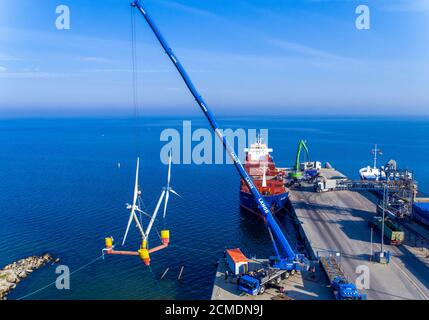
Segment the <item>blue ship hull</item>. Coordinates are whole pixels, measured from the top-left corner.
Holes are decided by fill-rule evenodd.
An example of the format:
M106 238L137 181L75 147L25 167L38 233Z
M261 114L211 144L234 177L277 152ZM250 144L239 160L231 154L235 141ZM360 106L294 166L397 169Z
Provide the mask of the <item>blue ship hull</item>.
M426 226L429 227L429 203L414 203L413 206L413 214L414 218Z
M279 194L267 196L263 196L266 203L269 207L273 213L276 213L284 208L288 200L288 192ZM253 195L246 192L240 191L240 206L245 209L249 211L260 215L259 210L255 201Z
M379 179L375 176L364 176L366 177L361 177L362 180L372 181L376 181Z

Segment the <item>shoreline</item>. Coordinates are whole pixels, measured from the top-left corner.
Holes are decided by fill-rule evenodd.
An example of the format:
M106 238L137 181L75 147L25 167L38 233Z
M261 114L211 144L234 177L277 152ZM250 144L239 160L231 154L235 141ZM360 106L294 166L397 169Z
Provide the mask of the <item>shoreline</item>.
M32 256L18 260L12 263L5 266L0 271L0 300L6 300L9 293L16 288L19 283L30 275L34 271L41 268L50 262L55 263L59 262L59 258L54 259L50 254L46 253L39 256Z

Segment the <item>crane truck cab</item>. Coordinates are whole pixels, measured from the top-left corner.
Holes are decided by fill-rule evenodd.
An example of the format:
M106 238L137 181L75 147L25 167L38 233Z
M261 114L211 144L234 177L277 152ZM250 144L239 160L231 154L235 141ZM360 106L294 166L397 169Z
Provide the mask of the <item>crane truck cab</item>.
M269 260L270 264L271 267L274 268L288 271L292 274L296 272L294 271L299 271L308 270L310 265L308 260L305 256L304 254L296 254L295 258L294 260L285 258L281 258L277 256L271 256Z
M259 279L253 277L249 275L244 275L238 279L238 289L241 291L246 293L250 295L255 295L264 293L265 289L265 286L261 286Z
M275 269L269 268L267 269L261 269L256 271L250 272L238 278L238 282L237 282L239 290L246 293L250 295L254 295L263 294L267 287L274 287L278 288L282 293L284 289L280 285L281 280L289 277L289 272L285 270Z

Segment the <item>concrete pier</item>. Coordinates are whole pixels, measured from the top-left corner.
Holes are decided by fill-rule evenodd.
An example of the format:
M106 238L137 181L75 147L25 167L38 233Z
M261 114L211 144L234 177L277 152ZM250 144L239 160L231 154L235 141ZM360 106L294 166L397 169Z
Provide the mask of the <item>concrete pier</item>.
M370 261L371 245L370 241L371 233L368 222L376 212L376 204L370 200L371 196L364 193L348 191L335 191L320 193L314 192L312 185L303 184L301 188L292 190L289 195L292 210L299 224L311 255L316 256L328 253L339 254L339 261L343 270L350 281L355 281L366 266L369 273L369 289L362 290L370 300L379 299L429 299L429 269L426 264L407 243L401 246L394 246L386 245L384 250L389 250L392 254L392 260L390 264L384 265ZM322 169L322 175L328 178L343 177L341 173L333 169ZM380 236L378 231L374 229L373 238L373 251L380 251Z

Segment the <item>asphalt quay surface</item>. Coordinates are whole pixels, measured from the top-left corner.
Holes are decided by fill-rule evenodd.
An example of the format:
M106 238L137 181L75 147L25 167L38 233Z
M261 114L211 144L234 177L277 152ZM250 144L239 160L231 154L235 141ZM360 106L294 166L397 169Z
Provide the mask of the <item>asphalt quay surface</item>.
M290 190L290 198L293 209L315 255L340 254L338 258L340 265L346 276L351 281L355 281L358 277L357 269L366 266L369 270L369 289L362 289L361 292L367 294L368 300L410 299L423 300L429 300L429 269L422 257L418 258L413 249L408 244L399 246L385 245L385 250L390 250L392 254L391 264L385 265L370 261L371 253L371 232L368 222L376 212L376 205L364 193L349 191L335 191L320 193L314 192L312 186L308 185L296 190ZM373 251L380 251L380 233L374 228L373 239ZM343 176L338 172L332 170L330 176Z

